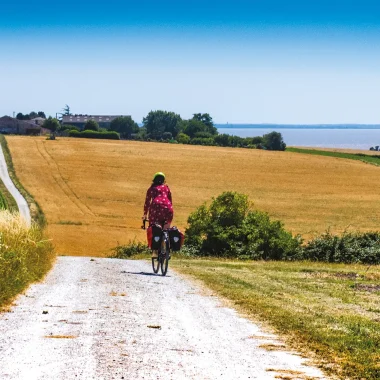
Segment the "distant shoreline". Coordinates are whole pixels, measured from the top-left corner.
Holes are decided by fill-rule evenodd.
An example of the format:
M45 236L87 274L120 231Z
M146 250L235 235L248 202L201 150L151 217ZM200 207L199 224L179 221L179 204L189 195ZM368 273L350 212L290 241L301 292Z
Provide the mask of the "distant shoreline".
M219 129L313 129L317 130L321 129L380 129L380 124L215 124L215 127Z

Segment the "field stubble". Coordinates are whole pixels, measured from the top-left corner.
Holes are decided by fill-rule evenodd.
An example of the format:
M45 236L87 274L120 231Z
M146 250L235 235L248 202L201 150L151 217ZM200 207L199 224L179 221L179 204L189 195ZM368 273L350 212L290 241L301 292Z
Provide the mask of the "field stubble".
M108 255L111 248L134 239L142 242L146 235L140 228L142 211L146 191L151 182L152 174L157 171L164 171L173 194L175 213L174 224L184 229L189 214L202 203L224 191L231 190L248 194L258 209L266 211L274 218L282 220L290 231L309 237L330 228L338 233L348 227L364 231L377 229L380 218L380 208L376 181L380 168L344 159L279 152L229 148L178 145L124 141L59 139L54 141L33 137L11 136L7 138L18 178L41 206L48 222L48 233L55 243L58 254L101 256Z

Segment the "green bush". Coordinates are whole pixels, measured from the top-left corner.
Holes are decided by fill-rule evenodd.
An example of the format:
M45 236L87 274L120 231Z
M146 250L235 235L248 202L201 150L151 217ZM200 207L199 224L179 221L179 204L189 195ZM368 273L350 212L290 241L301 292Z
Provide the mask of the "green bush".
M173 137L171 132L164 132L162 136L162 139L166 141L168 141L172 139L172 137Z
M67 124L60 126L58 131L60 132L64 131L68 131L73 130L80 131L80 128L76 126Z
M353 263L376 264L380 264L380 232L372 232L362 233L358 232L344 233L340 236L332 234L328 231L310 241L303 249L303 257L308 260L315 261L319 261L337 263Z
M84 128L84 130L97 131L99 131L99 125L95 120L91 119L90 119L85 123Z
M139 242L132 241L125 245L120 245L112 249L112 253L110 257L123 259L130 258L136 255L141 254L151 254L151 251L147 245L143 243Z
M286 145L284 141L281 133L273 131L267 134L264 134L262 144L265 149L279 151L283 151L286 149Z
M201 255L232 257L248 259L283 260L288 260L298 258L300 254L301 239L293 236L283 228L282 222L276 221L271 221L267 213L253 210L246 195L233 192L224 192L212 201L209 207L205 203L189 216L186 232L186 245L196 248Z
M207 138L195 137L190 140L190 144L194 145L198 145L211 146L215 145L214 140L213 138Z
M8 209L8 206L7 201L3 193L0 190L0 210L4 210Z
M183 144L189 144L190 142L190 137L184 133L179 133L176 138L176 141L177 139L178 143Z
M72 131L69 131L69 137L88 138L101 139L105 139L120 140L120 135L116 132L111 131L105 132L100 132L89 130L87 130L80 132L74 130L70 130Z

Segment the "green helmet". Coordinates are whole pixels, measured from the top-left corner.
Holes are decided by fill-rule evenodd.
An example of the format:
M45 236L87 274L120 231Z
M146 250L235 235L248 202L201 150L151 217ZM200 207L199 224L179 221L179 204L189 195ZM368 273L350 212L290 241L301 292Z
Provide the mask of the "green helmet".
M153 177L153 181L154 181L156 177L161 176L165 179L165 174L162 172L159 172L155 173Z

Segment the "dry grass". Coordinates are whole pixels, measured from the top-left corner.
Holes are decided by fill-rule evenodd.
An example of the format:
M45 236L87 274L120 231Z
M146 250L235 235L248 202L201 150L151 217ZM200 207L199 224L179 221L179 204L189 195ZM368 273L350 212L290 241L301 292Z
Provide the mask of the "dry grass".
M51 242L45 238L41 229L37 224L33 223L31 227L28 227L24 219L17 213L2 210L0 213L0 308L2 308L10 303L14 297L22 291L32 282L39 280L51 267L55 257Z
M358 162L335 158L291 153L229 148L178 145L124 141L60 139L53 141L32 137L11 136L7 138L18 178L42 207L48 222L48 235L53 238L58 254L75 255L104 256L109 254L110 248L134 240L145 241L145 232L140 229L143 203L153 172L164 170L173 193L175 212L174 224L184 229L188 215L203 202L229 189L246 193L259 209L266 211L273 217L284 221L287 228L308 237L331 227L333 231L341 231L350 226L363 231L378 228L380 217L380 206L376 181L380 168Z

